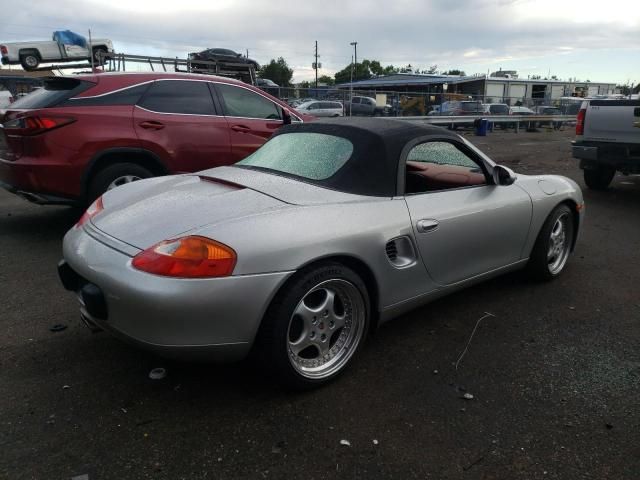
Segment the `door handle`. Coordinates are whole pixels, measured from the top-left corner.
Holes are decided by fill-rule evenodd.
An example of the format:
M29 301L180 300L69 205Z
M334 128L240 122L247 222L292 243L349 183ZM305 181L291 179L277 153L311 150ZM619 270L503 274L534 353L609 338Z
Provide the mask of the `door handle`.
M243 133L247 133L250 132L251 129L249 127L242 125L232 125L230 128L234 131Z
M153 121L144 121L139 124L139 126L145 129L152 130L158 130L162 129L166 126L165 125L159 122Z
M416 225L418 233L426 233L434 231L438 228L439 224L438 220L430 219L424 219L418 221Z

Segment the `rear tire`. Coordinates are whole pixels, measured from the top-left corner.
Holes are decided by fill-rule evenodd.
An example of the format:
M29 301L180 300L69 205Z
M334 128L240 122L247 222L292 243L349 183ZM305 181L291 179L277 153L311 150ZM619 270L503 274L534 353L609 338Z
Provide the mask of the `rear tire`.
M101 55L108 53L106 49L102 47L95 47L97 48L93 48L93 58L96 65L102 66L106 63L106 59Z
M358 274L340 263L328 262L299 271L277 295L267 310L255 342L255 356L259 366L264 368L288 389L306 390L318 387L332 380L345 370L364 342L370 322L370 302L366 286Z
M107 191L121 185L142 179L153 177L155 175L145 168L137 164L131 163L116 163L101 170L93 177L90 183L88 193L88 203L92 203L96 199Z
M20 55L20 63L24 70L29 71L33 71L39 66L40 62L40 56L36 53L28 53Z
M614 177L616 172L615 168L603 166L599 166L594 169L587 169L583 170L585 183L590 189L597 190L606 190L609 186Z
M561 204L552 211L541 228L535 243L527 265L528 273L537 280L548 281L557 278L563 271L570 255L575 233L572 212L567 205Z

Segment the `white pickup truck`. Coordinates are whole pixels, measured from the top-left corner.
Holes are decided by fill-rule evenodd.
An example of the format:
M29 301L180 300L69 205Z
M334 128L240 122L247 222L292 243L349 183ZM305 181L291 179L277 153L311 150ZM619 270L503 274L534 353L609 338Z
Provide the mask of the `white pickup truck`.
M110 39L92 39L91 52L88 45L81 45L65 42L63 38L55 34L52 41L40 41L5 43L0 45L1 64L20 64L27 71L35 70L42 63L52 63L88 60L93 56L96 61L100 59L100 53L113 53L113 45Z
M572 156L580 160L580 167L584 172L584 181L590 189L604 190L608 187L617 171L621 172L626 175L633 174L640 174L640 100L622 100L595 99L583 101L577 116L576 129L576 138L572 145Z

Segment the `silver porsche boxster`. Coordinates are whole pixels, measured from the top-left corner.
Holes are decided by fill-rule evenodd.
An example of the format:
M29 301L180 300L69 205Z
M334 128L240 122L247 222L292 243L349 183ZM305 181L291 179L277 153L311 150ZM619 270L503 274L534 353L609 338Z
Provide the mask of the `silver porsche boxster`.
M263 365L289 386L303 388L323 384L343 371L363 343L369 330L441 295L506 272L525 267L535 278L551 280L561 274L575 245L584 214L583 196L577 184L565 177L519 175L495 163L465 139L446 130L394 120L345 118L284 126L264 146L238 164L190 174L147 179L116 188L101 196L66 235L58 272L65 287L78 295L82 319L91 328L105 330L120 338L169 356L230 361L255 353Z

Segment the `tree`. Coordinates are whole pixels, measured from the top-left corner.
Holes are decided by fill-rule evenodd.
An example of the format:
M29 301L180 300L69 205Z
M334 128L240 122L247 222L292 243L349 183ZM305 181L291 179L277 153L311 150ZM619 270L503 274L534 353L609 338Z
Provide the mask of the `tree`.
M374 76L389 75L394 74L399 72L399 69L392 65L385 66L383 67L379 61L365 59L358 63L354 72L353 77L354 81L368 79ZM348 83L351 79L352 64L350 64L335 74L335 83Z
M399 69L399 73L413 73L413 68L411 64L409 64L404 67L402 67Z
M431 74L435 74L437 70L437 64L433 64L425 71L422 72L424 73Z
M443 75L451 75L464 76L466 75L464 71L457 69L451 69L451 70L444 72L443 71Z
M323 75L319 77L318 76L318 81L319 85L320 83L331 86L335 84L335 79L327 75Z
M310 82L308 81L301 81L297 86L302 89L307 89L311 88Z
M258 76L261 78L266 78L271 80L281 86L290 86L293 73L293 69L289 68L287 63L282 56L276 60L272 59L268 64L262 66L258 72Z

